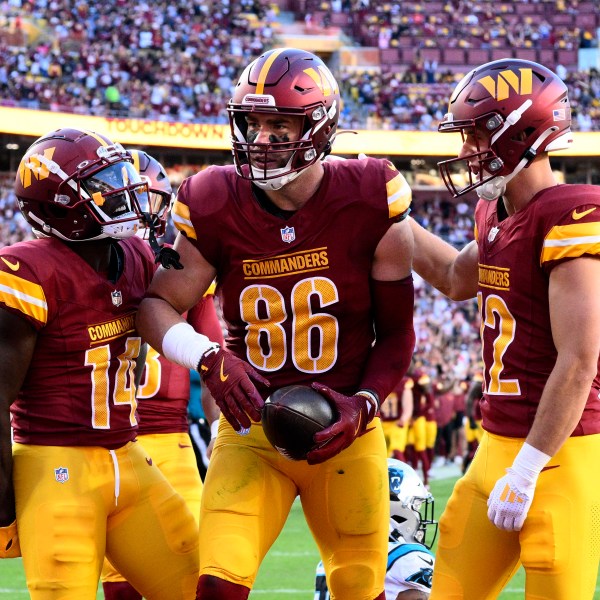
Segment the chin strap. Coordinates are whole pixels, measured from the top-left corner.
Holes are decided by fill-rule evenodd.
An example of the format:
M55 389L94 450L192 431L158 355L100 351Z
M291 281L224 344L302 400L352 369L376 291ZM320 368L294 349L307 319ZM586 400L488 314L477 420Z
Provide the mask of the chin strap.
M161 246L156 239L154 223L152 221L147 215L144 215L149 233L148 242L155 256L155 263L160 265L166 269L169 269L172 265L176 270L180 270L184 268L180 261L180 256L178 252L172 248Z
M523 157L512 172L505 176L498 176L479 186L475 190L480 199L488 201L492 201L498 198L505 193L506 185L524 168L534 159L537 154L537 150L548 137L556 131L556 127L551 127L547 129L525 153Z

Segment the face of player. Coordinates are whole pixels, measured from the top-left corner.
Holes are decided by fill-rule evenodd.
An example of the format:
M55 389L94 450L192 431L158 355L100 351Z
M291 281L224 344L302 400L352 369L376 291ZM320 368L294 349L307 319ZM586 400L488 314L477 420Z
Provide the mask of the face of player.
M480 165L478 157L472 155L485 152L489 149L489 137L479 130L471 127L462 130L463 144L458 156L467 161L469 169L474 175L479 175Z
M285 167L292 156L292 143L298 141L302 134L302 125L305 117L298 115L291 115L270 113L264 114L251 113L246 117L247 127L246 137L250 145L249 150L249 159L252 166L262 170L270 170Z

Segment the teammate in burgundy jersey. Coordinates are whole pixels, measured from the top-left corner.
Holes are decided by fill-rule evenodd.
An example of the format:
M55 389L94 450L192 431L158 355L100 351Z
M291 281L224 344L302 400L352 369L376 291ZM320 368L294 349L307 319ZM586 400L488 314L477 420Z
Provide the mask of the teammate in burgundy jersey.
M414 369L409 375L409 382L406 386L411 390L413 410L408 435L407 450L406 455L415 471L420 463L422 470L424 483L428 486L429 479L428 475L431 464L431 458L427 451L428 443L427 423L435 420L435 407L430 376L423 369ZM435 444L435 435L432 440Z
M131 157L121 146L94 132L62 128L38 139L26 152L16 176L15 189L21 210L39 239L0 249L0 395L2 399L0 493L0 557L22 556L31 599L89 600L95 599L104 553L148 599L188 599L194 592L198 569L196 525L192 515L136 439L138 426L135 395L136 361L143 343L135 327L135 313L154 272L154 257L147 243L135 237L140 221L153 218L140 209L148 190L131 164ZM9 407L15 434L11 457Z
M408 377L404 377L381 405L380 416L388 450L388 457L404 461L406 448L409 425L413 410L413 406L412 389L407 388Z
M534 62L506 59L487 64L473 70L457 85L440 131L461 131L464 141L459 157L439 164L448 188L456 197L475 189L480 197L475 213L476 239L459 253L412 222L415 239L415 269L428 281L455 300L477 295L480 309L484 367L482 413L484 433L470 468L456 485L440 523L440 535L431 600L495 598L522 562L526 572L526 599L594 598L600 553L599 487L593 475L600 459L600 380L599 375L600 335L600 190L590 185L560 185L552 171L548 152L567 147L571 141L570 108L565 84L550 70ZM459 162L466 168L468 185L461 187L454 167Z
M184 181L171 214L180 232L175 243L183 267L180 271L159 269L140 309L138 324L145 337L169 359L199 370L223 412L219 433L205 482L200 519L201 570L197 599L243 600L247 598L262 560L282 529L295 497L300 496L306 517L321 551L333 597L383 599L388 521L386 446L378 413L379 399L385 399L404 375L414 348L411 232L406 220L412 194L405 180L389 161L377 159L324 162L336 132L340 103L338 85L324 63L311 53L287 48L268 51L248 66L242 75L228 106L235 167L211 167ZM335 424L314 436L316 445L305 461L289 461L268 443L260 426L260 410L270 391L289 384L312 385L327 397L338 415ZM215 277L228 332L227 350L196 333L178 315L194 304Z
M137 390L138 441L152 458L154 463L184 500L195 519L199 519L202 484L191 439L188 432L188 404L190 397L190 373L188 369L167 360L152 348L148 348L145 363ZM141 150L130 149L134 167L148 185L148 206L141 206L142 210L152 213L156 219L153 229L141 228L137 233L142 239L148 239L151 234L161 238L166 230L166 223L173 198L173 191L164 167L152 156ZM197 330L218 341L223 338L212 295L207 293L186 315L187 321ZM107 559L104 564L101 577L105 600L141 600L142 596ZM211 421L218 419L218 409L208 391L204 390L202 397L202 404Z

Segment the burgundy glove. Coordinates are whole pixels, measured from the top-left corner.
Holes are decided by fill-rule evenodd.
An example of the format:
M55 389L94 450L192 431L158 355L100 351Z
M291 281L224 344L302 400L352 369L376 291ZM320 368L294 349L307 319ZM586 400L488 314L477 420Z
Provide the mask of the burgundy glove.
M310 451L307 455L308 464L316 464L321 463L336 455L351 445L354 440L365 433L367 425L375 415L376 409L365 396L358 394L347 396L337 392L322 384L313 383L311 387L327 398L332 405L338 416L338 420L329 427L315 434L313 438L318 447Z
M249 364L219 347L215 346L207 351L202 357L198 366L198 370L224 416L237 433L242 433L251 426L251 419L257 422L261 421L261 412L264 402L253 382L269 386L269 382L252 368Z

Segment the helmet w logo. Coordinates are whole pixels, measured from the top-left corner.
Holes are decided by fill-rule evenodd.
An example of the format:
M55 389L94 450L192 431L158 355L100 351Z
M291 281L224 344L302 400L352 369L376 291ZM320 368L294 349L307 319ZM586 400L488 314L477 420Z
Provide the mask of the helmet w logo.
M36 180L41 180L47 178L49 175L49 171L45 164L40 161L40 154L33 154L22 160L19 166L19 175L23 188L26 188L30 186L32 182L32 173ZM44 149L43 158L51 160L55 150L55 147Z
M338 88L336 80L328 69L322 65L318 65L317 69L311 67L304 70L304 71L316 84L321 90L325 97L329 96L333 93L338 93Z
M518 95L522 96L532 94L532 68L520 68L519 74L511 70L506 70L498 73L497 78L487 75L478 81L490 94L494 98L499 101L507 99L511 93L511 89Z

